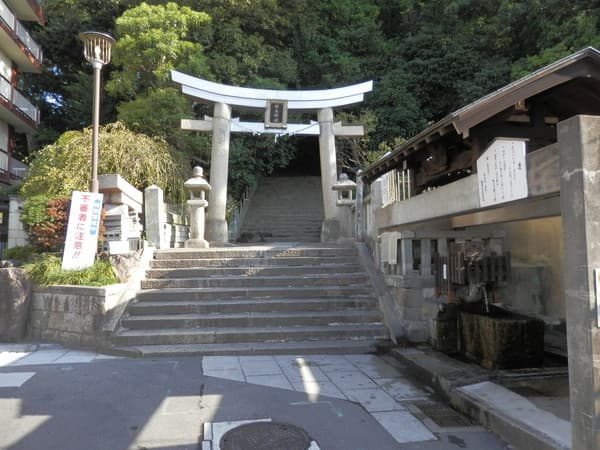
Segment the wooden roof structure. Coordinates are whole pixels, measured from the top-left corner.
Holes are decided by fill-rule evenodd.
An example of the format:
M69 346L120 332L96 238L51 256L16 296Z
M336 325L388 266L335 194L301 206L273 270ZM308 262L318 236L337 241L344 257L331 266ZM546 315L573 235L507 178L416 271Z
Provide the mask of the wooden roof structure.
M591 46L557 61L503 87L450 114L441 120L433 124L365 169L361 175L367 184L384 174L405 164L409 167L417 167L419 173L415 176L416 190L447 183L473 172L474 163L487 144L495 137L512 137L529 139L531 151L556 141L556 123L577 114L600 114L600 52Z

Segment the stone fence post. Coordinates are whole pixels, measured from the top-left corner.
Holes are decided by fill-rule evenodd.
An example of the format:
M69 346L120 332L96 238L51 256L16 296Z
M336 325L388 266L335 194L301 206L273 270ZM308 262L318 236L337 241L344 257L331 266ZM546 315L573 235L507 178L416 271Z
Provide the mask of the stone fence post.
M169 246L165 239L164 230L167 219L165 207L163 190L159 187L155 185L151 185L144 190L144 211L146 240L159 249L169 248Z
M26 245L27 241L27 235L20 219L20 209L23 203L23 199L17 196L9 196L8 232L8 239L7 248Z

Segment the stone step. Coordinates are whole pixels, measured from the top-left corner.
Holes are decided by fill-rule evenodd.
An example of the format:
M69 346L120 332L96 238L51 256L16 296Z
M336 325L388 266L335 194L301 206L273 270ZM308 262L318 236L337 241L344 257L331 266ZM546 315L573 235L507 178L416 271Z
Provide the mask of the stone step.
M356 264L331 264L333 265L295 266L246 267L241 267L175 268L153 269L147 271L146 278L151 279L178 278L199 278L222 277L240 277L244 278L258 276L280 276L291 275L296 276L320 274L329 274L358 273L362 272L362 268Z
M255 242L256 243L271 243L284 241L291 242L302 242L306 243L313 242L319 242L320 238L320 234L316 233L312 235L299 235L295 234L283 235L274 234L267 231L251 232L244 232L246 231L240 233L240 238L243 242L245 238L247 243Z
M137 293L136 298L141 301L155 301L184 300L190 301L243 298L322 298L350 298L372 296L373 292L370 286L361 285L357 286L310 286L290 288L280 287L226 288L206 288L162 289L142 290Z
M128 310L130 315L179 314L195 313L200 314L245 312L249 313L277 311L317 311L347 309L368 309L377 308L378 304L374 298L365 296L366 297L342 298L277 298L212 300L198 301L177 300L167 301L138 301L130 304Z
M334 325L341 324L367 324L380 323L381 316L378 310L371 310L323 311L295 312L272 312L201 314L167 314L147 316L131 315L122 319L122 326L127 329L132 329L189 328L262 327Z
M257 196L253 197L252 204L247 213L254 215L257 213L264 212L271 214L284 213L290 213L302 218L300 212L304 211L311 216L315 216L323 213L322 199L310 198L306 199L293 195L275 197Z
M265 223L261 224L245 224L241 231L248 232L253 232L257 233L262 232L268 232L273 234L290 235L300 236L305 235L314 235L320 232L321 227L320 223L314 226L288 227L288 226L271 223Z
M159 345L142 345L117 347L118 353L140 357L185 356L197 355L202 356L219 355L283 355L328 354L355 354L376 353L380 347L389 347L389 342L385 340L367 338L363 339L343 340L304 340L281 342L257 342L214 344Z
M283 240L301 242L316 242L320 241L320 235L315 237L297 236L282 236L284 237L277 236L275 237L266 235L268 236L256 237L247 240L244 242L258 242L263 243L280 242Z
M283 222L302 223L320 223L323 219L323 214L319 212L307 212L306 214L302 213L297 214L295 213L291 213L286 210L275 211L271 208L265 207L262 211L258 210L249 216L253 221L262 222L269 220L275 220Z
M317 257L286 257L264 258L204 258L194 259L190 258L182 259L163 259L151 261L151 267L156 269L163 268L197 268L220 267L254 267L258 268L283 266L287 267L300 266L311 266L326 267L330 265L341 265L355 263L357 259L353 256L340 256L336 257L321 258Z
M367 274L362 273L349 273L345 274L318 274L298 276L268 276L240 277L185 278L157 279L146 279L141 282L141 289L166 289L199 288L238 287L244 287L248 288L257 287L278 287L327 286L333 285L356 286L364 285L369 282Z
M313 233L318 230L320 230L322 221L307 223L300 223L296 222L292 223L287 223L283 221L274 220L267 221L251 221L244 223L242 228L245 230L269 230L275 232L282 232L296 234L309 233Z
M307 227L303 228L299 230L268 226L252 225L241 229L241 233L248 233L260 235L261 234L268 234L272 236L292 236L300 238L301 237L319 237L321 227L316 228L311 230Z
M300 224L308 224L319 225L323 219L323 215L316 215L312 218L305 215L294 215L285 213L279 214L270 213L268 214L264 214L256 215L250 219L246 219L245 225L247 223L267 224L273 222L289 225Z
M247 234L266 237L294 238L295 241L302 242L303 237L312 239L316 238L320 238L320 230L312 230L304 229L300 231L270 228L265 226L266 227L254 227L244 228L240 230L240 234ZM280 239L280 242L284 239ZM319 242L318 240L313 242Z
M242 327L188 329L166 328L151 330L120 330L114 337L114 344L120 346L143 345L171 345L225 343L285 341L320 339L324 340L341 339L354 339L367 338L384 339L388 336L383 324L356 324L305 326Z
M318 246L294 247L289 246L274 246L268 249L264 246L252 247L254 246L243 247L196 249L175 249L159 250L155 252L155 259L191 259L214 258L269 258L292 257L317 257L322 258L346 256L356 257L356 249L353 247L320 247Z

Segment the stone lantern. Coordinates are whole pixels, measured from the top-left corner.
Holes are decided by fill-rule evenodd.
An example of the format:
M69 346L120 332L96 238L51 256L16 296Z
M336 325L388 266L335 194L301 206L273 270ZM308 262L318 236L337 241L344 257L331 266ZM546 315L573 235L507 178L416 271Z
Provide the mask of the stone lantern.
M189 200L186 201L189 208L190 218L190 237L184 244L186 248L209 248L209 243L204 239L205 221L205 209L208 205L206 198L206 192L210 191L211 187L207 181L203 178L203 169L197 165L193 170L192 178L188 179L184 184L184 188L189 192Z
M356 183L349 179L347 174L341 173L337 182L332 186L332 190L337 191L337 197L336 206L353 206L355 201L354 194L356 190Z

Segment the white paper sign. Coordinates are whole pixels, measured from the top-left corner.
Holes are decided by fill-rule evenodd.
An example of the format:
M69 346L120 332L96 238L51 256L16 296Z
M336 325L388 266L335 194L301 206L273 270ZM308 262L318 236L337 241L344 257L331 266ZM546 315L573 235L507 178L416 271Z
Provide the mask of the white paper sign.
M526 157L526 141L498 138L492 142L488 148L477 161L480 207L484 207L528 197Z
M65 245L65 249L63 254L62 267L63 270L80 270L92 266L94 261L97 250L99 229L103 195L98 193L74 191L72 195Z

